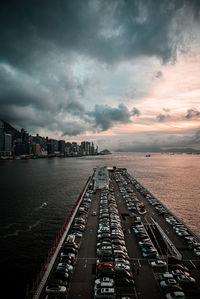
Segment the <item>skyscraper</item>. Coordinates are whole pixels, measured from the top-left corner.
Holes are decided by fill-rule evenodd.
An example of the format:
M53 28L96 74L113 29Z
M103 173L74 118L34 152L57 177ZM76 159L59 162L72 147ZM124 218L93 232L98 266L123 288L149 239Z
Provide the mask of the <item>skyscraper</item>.
M3 152L4 150L4 124L0 119L0 152Z
M10 156L11 155L12 147L12 135L10 134L5 133L4 136L4 151L9 152L10 152Z

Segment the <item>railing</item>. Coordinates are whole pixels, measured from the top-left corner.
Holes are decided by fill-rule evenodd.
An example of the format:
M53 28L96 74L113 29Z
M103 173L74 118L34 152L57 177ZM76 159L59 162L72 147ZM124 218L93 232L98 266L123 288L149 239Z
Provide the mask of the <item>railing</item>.
M40 272L38 272L36 279L33 283L32 287L28 293L30 293L25 297L28 299L32 298L33 299L38 299L40 296L43 288L46 282L60 250L65 240L69 230L77 212L86 192L91 181L92 177L89 177L85 186L83 190L80 194L78 198L70 212L67 217L66 220L63 225L59 232L53 245L48 253L47 257L45 259L44 263L41 268Z

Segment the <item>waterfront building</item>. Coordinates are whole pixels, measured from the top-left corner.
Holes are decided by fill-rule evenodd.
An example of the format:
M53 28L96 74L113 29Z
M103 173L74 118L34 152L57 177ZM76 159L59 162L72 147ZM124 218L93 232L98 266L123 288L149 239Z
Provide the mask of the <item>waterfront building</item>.
M4 136L4 151L9 152L10 152L10 156L11 155L12 149L12 135L10 134L5 133Z
M60 153L60 154L64 155L65 153L65 141L63 140L59 140L58 143L58 150Z
M33 141L32 147L32 151L34 155L39 156L41 155L41 148L40 144L38 144L34 142Z
M94 155L98 154L98 146L96 149L93 142L86 141L82 141L81 144L77 144L77 142L66 142L63 140L50 139L47 137L42 137L37 134L34 136L30 135L23 127L20 132L8 123L0 119L0 155L5 155L5 150L8 151L15 156L25 155L27 159L31 155L46 156L47 154L51 156L59 155L64 156L73 156L90 155Z
M90 153L90 142L86 141L82 141L84 142L81 142L81 147L82 153L86 154L84 155L89 155Z
M14 147L15 156L19 156L27 154L26 153L26 149L25 144L20 142L21 143L16 143Z
M3 152L4 150L4 124L1 120L0 122L0 152Z

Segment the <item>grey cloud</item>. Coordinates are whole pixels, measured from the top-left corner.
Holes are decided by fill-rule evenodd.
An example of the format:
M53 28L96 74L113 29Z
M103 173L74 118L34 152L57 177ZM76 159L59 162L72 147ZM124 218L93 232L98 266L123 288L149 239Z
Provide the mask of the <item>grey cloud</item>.
M82 115L85 111L85 109L84 105L77 100L73 100L75 101L70 101L62 104L60 105L60 109L64 112L70 113L70 114L78 116Z
M65 122L62 124L62 128L63 132L62 136L76 136L86 132L87 128L84 123L83 123L76 121L67 121L69 122ZM60 127L59 128L60 130Z
M192 108L194 109L188 109L187 111L187 115L184 117L188 119L194 118L196 118L200 117L200 111L196 110L198 109Z
M196 16L199 9L199 3L195 1L184 1L180 0L174 1L161 1L157 0L149 1L141 1L99 0L83 1L79 0L71 1L58 0L50 1L28 1L24 1L6 2L1 10L0 23L2 29L0 33L2 46L1 53L4 59L12 64L30 67L30 63L51 52L59 49L60 52L71 51L91 56L107 63L140 55L157 56L165 62L175 59L177 46L179 42L178 34L176 32L176 40L172 41L170 36L172 23L177 14L183 9L183 14L188 15L188 6L192 14Z
M194 135L193 134L191 142L192 144L196 144L200 145L200 130L199 130L197 131L196 131Z
M134 107L133 108L131 112L132 116L138 116L139 117L141 115L140 110Z
M82 103L87 90L87 83L80 80L75 80L75 76L71 72L70 67L76 60L77 56L81 55L105 65L111 65L140 56L156 56L164 63L175 61L178 47L180 41L178 32L183 28L181 23L174 34L173 27L177 15L182 16L178 21L183 22L188 17L198 19L199 1L192 1L172 0L166 1L154 0L150 1L92 0L85 1L79 0L70 1L58 0L51 1L45 0L20 1L3 1L0 12L0 61L1 65L0 74L0 102L1 106L0 117L8 121L12 120L14 125L21 125L24 119L23 126L28 128L43 126L50 127L53 121L60 127L62 132L67 132L63 126L68 115L75 117L74 122L79 122L79 116L83 121L82 128L77 125L75 130L72 130L73 122L67 123L69 134L76 134L88 130L104 131L118 124L129 123L131 116L140 116L140 111L135 107L131 112L122 104L115 108L108 106L95 105L89 112Z
M117 151L148 151L157 152L161 150L172 148L176 148L180 149L189 148L199 149L200 143L200 129L195 132L188 132L188 131L181 135L180 136L180 132L147 132L133 133L124 135L119 138L118 136L112 138L112 142L109 143L109 140L104 140L105 144L104 146L108 144L110 149Z
M113 127L114 125L119 124L126 124L131 122L131 121L130 117L132 116L132 112L128 110L128 108L123 104L119 104L117 108L113 108L107 105L95 105L94 110L87 113L90 119L94 120L94 129L97 129L97 131L105 131Z
M154 77L159 79L160 78L164 75L163 74L161 71L157 71L154 75Z
M160 113L160 114L155 117L159 120L157 121L163 122L171 117L169 116L171 115L168 115Z

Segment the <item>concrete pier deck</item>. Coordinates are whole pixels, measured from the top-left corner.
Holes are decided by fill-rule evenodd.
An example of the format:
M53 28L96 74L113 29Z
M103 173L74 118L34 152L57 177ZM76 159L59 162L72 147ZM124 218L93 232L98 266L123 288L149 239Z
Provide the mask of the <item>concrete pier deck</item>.
M150 263L154 260L161 259L169 263L168 255L173 251L173 245L180 261L176 261L189 269L189 273L197 281L193 286L185 285L182 287L187 299L200 299L200 259L188 246L184 240L176 234L172 226L166 222L164 215L159 215L154 206L149 203L145 194L143 195L140 189L136 188L137 184L130 180L130 175L125 170L115 169L109 172L111 191L115 198L117 208L124 234L124 238L128 255L130 259L131 270L135 283L135 287L126 295L126 288L120 292L116 287L116 294L114 298L120 299L124 297L134 299L161 299L166 297L160 286L159 277L167 269L159 268L153 268ZM94 282L96 278L97 256L97 233L99 221L99 208L101 197L101 190L96 190L90 193L91 202L87 216L87 222L81 238L76 238L76 242L80 244L73 272L68 284L67 293L61 296L55 295L47 295L45 289L51 279L54 278L56 267L60 260L59 252L54 264L38 298L48 298L76 299L74 298L90 299L94 298ZM138 244L138 240L132 227L137 216L141 217L141 221L157 252L157 257L151 258L144 257ZM129 211L120 188L122 181L127 190L136 197L139 202L143 202L147 212L143 215L139 215L137 210ZM88 187L92 190L94 183ZM120 177L123 181L115 180Z

